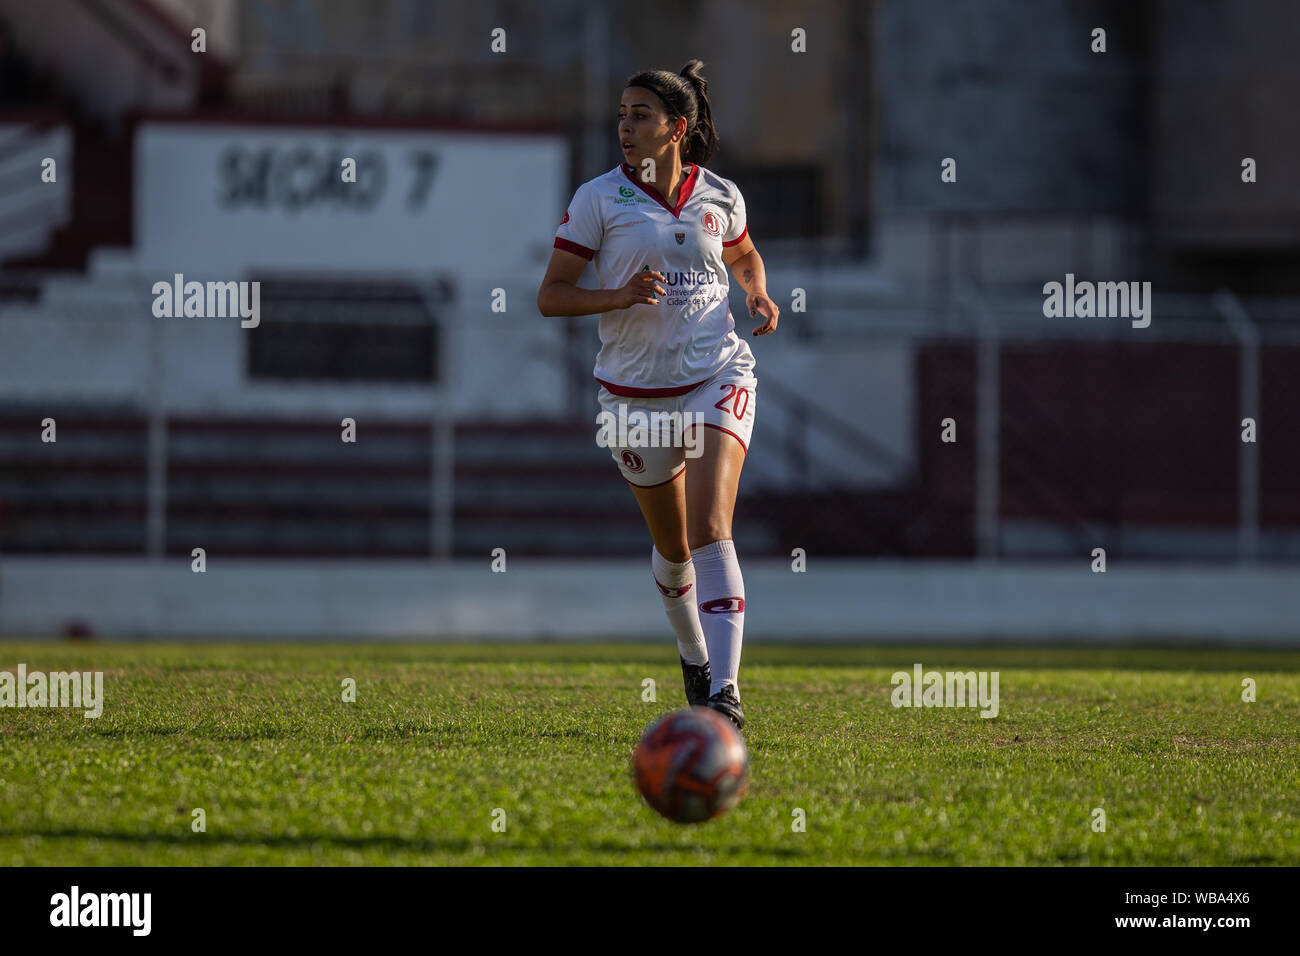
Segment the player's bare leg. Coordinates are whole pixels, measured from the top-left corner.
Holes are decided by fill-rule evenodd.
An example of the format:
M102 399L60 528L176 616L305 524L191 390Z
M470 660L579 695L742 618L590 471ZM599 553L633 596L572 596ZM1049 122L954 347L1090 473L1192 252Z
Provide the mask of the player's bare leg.
M734 509L745 452L738 440L720 429L696 425L696 438L701 444L701 457L687 460L684 500L686 519L686 540L691 551L714 542L731 539Z
M653 538L652 571L677 639L688 704L704 707L710 695L711 675L706 643L696 604L696 575L688 546L686 530L685 480L681 472L672 481L652 487L630 485Z
M686 523L686 496L684 475L680 472L673 480L651 487L629 485L637 501L652 537L655 547L663 557L672 562L685 562L690 560Z
M732 520L745 450L735 437L719 429L696 425L696 438L700 441L701 455L688 461L685 484L686 534L697 576L699 608L712 671L709 705L722 712L742 728L745 723L738 692L738 674L744 622L744 586L732 539Z

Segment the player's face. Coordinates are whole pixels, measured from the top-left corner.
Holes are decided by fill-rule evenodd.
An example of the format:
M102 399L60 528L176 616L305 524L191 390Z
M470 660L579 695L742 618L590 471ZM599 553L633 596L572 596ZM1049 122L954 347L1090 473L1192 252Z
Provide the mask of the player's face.
M653 158L657 164L666 162L677 122L670 119L659 97L652 91L638 87L629 87L623 93L618 112L618 138L625 162L637 168L644 158Z

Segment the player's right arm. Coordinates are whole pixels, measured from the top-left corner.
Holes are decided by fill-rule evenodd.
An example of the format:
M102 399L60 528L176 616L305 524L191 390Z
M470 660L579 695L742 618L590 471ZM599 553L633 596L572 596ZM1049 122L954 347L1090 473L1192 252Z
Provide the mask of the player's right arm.
M555 249L538 292L537 306L543 316L581 316L628 308L635 304L658 304L658 296L666 292L658 282L666 277L656 271L643 271L637 274L622 289L581 289L577 284L588 261L581 256L561 249Z
M538 294L537 306L543 316L582 316L629 308L637 304L656 305L664 290L657 281L666 278L660 273L644 268L619 289L582 289L577 283L587 263L597 255L605 240L605 220L599 187L592 181L578 187L556 232L552 257Z

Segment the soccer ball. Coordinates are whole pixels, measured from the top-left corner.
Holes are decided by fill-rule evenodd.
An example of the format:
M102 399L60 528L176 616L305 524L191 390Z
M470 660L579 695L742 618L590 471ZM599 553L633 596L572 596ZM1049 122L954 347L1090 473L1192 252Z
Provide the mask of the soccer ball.
M696 823L717 817L734 807L746 793L748 784L748 753L743 739L730 721L715 711L700 706L672 712L657 720L644 733L633 754L633 770L638 789L648 804L662 816L677 823Z

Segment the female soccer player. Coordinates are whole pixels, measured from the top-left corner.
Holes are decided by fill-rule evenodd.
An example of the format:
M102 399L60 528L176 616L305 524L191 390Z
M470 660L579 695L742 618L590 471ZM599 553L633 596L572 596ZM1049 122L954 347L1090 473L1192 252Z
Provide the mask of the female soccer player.
M617 131L625 162L578 188L558 229L551 261L537 296L543 316L600 315L601 348L595 366L603 422L682 421L668 447L645 446L646 432L602 429L614 459L637 500L653 539L652 570L677 639L688 703L713 708L744 728L737 681L745 610L743 581L732 540L732 520L738 483L754 421L756 383L752 350L737 335L728 304L728 268L744 288L750 317L763 316L753 335L775 331L780 311L766 293L764 264L747 232L744 200L735 184L704 168L718 146L700 60L692 60L677 74L657 69L630 76L619 105ZM600 289L577 287L588 261L595 262Z

